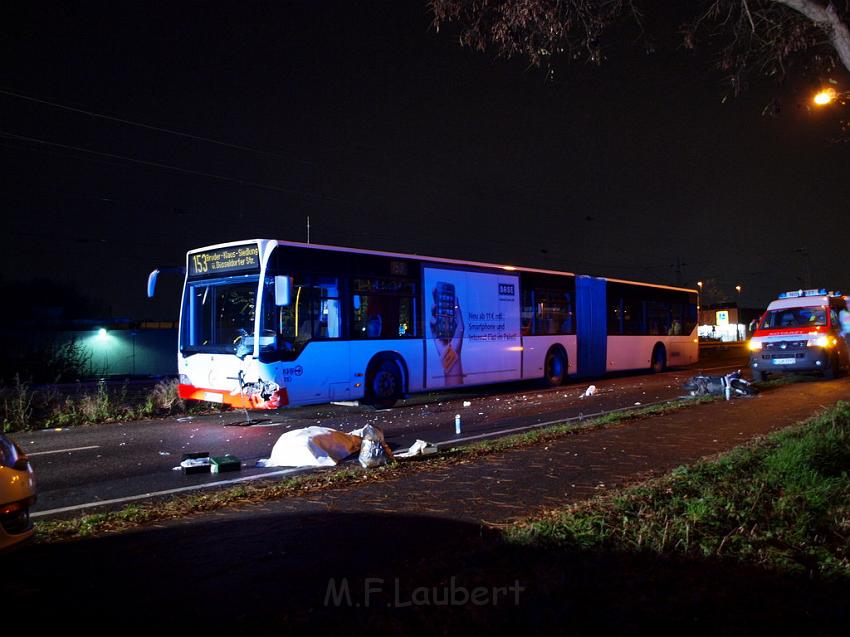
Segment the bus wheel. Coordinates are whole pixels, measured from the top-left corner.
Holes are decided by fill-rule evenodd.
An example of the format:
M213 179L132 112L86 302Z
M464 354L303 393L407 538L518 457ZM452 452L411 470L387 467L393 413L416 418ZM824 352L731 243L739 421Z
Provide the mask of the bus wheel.
M667 367L666 351L663 345L657 345L653 351L651 362L651 371L654 373L660 373L665 371Z
M565 353L560 348L551 348L547 353L544 365L544 373L543 382L546 387L556 387L562 385L567 375L567 361Z
M401 396L401 376L397 365L393 361L386 359L377 364L371 373L368 383L369 394L368 400L371 405L379 409L391 408Z

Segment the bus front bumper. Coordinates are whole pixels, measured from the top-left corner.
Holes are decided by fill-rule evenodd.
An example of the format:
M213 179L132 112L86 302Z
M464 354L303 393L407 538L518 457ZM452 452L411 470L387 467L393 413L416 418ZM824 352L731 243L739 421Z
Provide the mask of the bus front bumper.
M229 392L225 390L207 389L181 383L178 387L178 394L181 399L203 401L220 404L225 404L232 407L244 409L275 409L289 405L287 392L284 387L274 392L269 397L264 397L257 393L245 392Z

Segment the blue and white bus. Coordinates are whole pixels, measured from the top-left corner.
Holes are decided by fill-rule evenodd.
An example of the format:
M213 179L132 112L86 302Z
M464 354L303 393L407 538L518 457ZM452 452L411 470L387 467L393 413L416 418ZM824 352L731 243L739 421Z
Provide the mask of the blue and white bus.
M688 365L698 360L696 290L522 267L285 241L260 239L215 245L188 252L180 322L178 364L180 397L258 409L338 401L361 401L385 408L411 393L454 387L536 378L551 387L573 377L599 377L609 372L627 370L663 371L669 365Z

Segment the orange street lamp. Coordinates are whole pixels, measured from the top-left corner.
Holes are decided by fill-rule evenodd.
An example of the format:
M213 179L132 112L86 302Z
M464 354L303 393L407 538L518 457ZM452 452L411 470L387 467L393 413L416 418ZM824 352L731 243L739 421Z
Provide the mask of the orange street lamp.
M829 87L821 90L815 94L812 100L815 105L820 106L828 105L836 99L838 95L834 88Z

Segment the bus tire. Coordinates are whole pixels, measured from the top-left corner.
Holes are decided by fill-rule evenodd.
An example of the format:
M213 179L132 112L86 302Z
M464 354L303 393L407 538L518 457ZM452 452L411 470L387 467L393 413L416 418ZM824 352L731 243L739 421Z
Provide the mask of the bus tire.
M371 367L367 380L367 403L378 409L387 409L393 406L402 395L402 378L398 364L390 358L384 358L375 362Z
M654 373L663 373L667 368L666 350L664 346L658 343L653 350L652 354L650 370Z
M551 388L559 386L563 384L567 376L567 357L565 351L560 347L555 347L549 348L544 363L544 371L543 382L544 386Z

